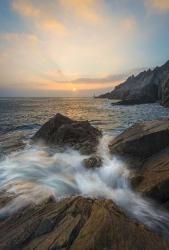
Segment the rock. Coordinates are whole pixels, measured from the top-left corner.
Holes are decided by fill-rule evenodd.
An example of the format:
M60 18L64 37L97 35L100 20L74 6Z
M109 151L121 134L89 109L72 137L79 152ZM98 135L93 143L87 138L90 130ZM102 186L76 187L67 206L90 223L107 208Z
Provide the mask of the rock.
M138 187L139 185L144 179L142 172L141 173L136 171L136 172L132 174L129 178L130 183L131 185L134 189Z
M123 100L122 105L137 104L146 103L150 103L158 101L162 99L162 106L164 102L165 104L165 97L163 96L166 96L168 101L168 91L166 87L166 81L168 81L169 75L169 62L168 60L165 64L160 67L157 67L153 70L144 71L139 74L136 76L130 76L127 80L116 87L113 91L99 96L99 98L118 99Z
M163 81L161 89L161 96L162 96L161 100L161 104L166 107L169 107L169 77L168 77L167 81Z
M50 199L42 204L24 209L22 213L18 213L5 219L0 221L0 250L23 249L23 250L34 249L40 250L53 249L69 249L73 250L84 249L102 250L103 249L136 250L157 250L161 249L165 250L169 250L169 243L162 239L157 235L155 233L151 232L143 226L128 219L119 208L109 200L101 200L78 197L74 197L64 199L56 203L51 199Z
M132 168L133 167L140 166L151 156L159 152L169 145L169 120L157 120L155 121L151 121L140 123L137 124L131 127L118 136L110 143L109 148L111 153L114 154L121 156L128 160Z
M167 148L154 155L151 157L144 163L142 173L142 180L138 183L137 184L137 191L138 191L147 196L155 200L167 207L168 206L169 198L169 147L167 147Z
M96 151L97 146L100 135L101 137L101 132L97 129L90 125L91 124L87 121L75 121L68 118L60 114L56 114L56 115L43 125L39 130L33 137L32 140L35 142L42 142L48 145L63 147L70 147L77 150L80 150L81 153L86 154L91 154Z
M164 206L164 207L169 208L169 120L163 120L159 121L153 121L145 122L137 124L125 131L111 142L110 146L110 150L112 154L116 154L124 157L133 171L130 180L132 187L145 196L153 199Z
M121 105L135 105L144 104L145 103L146 105L147 101L147 100L136 99L132 98L134 99L124 99L124 100L112 103L112 106ZM152 104L154 101L153 99ZM151 101L148 102L151 103Z
M91 156L90 158L84 159L83 163L86 168L91 169L97 168L101 167L102 163L102 161L100 157L96 155Z

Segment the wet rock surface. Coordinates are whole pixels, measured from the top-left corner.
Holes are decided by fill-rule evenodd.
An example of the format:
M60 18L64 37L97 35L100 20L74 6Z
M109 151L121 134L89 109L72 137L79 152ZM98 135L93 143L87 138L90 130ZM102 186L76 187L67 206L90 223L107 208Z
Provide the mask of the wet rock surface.
M87 169L91 169L98 168L102 166L102 160L99 156L95 155L91 156L90 158L84 159L83 163L84 165Z
M87 121L75 121L68 118L58 113L41 127L37 133L32 138L33 142L41 142L47 144L47 145L63 147L70 147L79 151L84 154L89 154L89 155L95 152L97 148L99 137L100 139L101 133L98 129L97 129L90 125L91 124Z
M169 208L169 143L169 120L162 120L160 121L151 121L137 124L127 130L116 138L110 145L110 150L112 154L123 156L133 170L133 176L130 177L130 181L133 188L134 188L139 192L148 197L153 199L164 206L164 207Z
M23 249L37 249L41 250L52 249L91 249L100 250L104 249L135 250L150 250L169 249L169 243L163 240L157 235L147 230L144 226L129 220L118 207L108 200L100 200L78 197L72 197L56 202L50 199L42 204L24 209L23 211L0 221L0 250Z
M169 147L166 148L166 149L157 154L156 154L149 159L143 166L142 175L142 181L139 182L137 186L137 190L147 196L157 201L167 207L168 207L169 195Z
M159 152L165 148L169 145L169 120L157 120L155 121L151 121L140 123L137 124L131 127L118 136L111 142L109 146L111 154L115 154L124 157L125 159L129 160L131 167L135 168L137 166L142 166L145 161L151 156Z

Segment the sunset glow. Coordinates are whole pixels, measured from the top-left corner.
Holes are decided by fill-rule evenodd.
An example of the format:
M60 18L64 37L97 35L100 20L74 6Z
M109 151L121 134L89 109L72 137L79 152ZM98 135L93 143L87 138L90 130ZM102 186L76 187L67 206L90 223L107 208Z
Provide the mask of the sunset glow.
M160 65L168 59L169 51L168 47L169 37L168 31L169 19L169 0L143 0L139 1L129 0L112 1L108 0L39 0L35 1L31 0L0 0L0 70L0 96L68 96L75 92L80 96L91 96L95 93L100 93L111 89L132 74L140 71L144 68Z

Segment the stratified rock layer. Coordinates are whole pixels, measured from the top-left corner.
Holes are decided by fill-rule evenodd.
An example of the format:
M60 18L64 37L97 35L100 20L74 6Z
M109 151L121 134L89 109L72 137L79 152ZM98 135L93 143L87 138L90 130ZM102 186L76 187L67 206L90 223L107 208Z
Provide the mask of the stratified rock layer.
M50 200L38 206L25 209L22 213L18 213L4 220L0 220L0 249L3 250L19 249L28 250L37 249L41 250L54 249L66 249L77 250L81 249L86 250L90 249L97 250L109 249L128 250L157 250L161 249L165 250L169 250L169 244L153 233L148 230L142 225L132 222L109 200L100 200L78 197L72 197L56 203L54 201Z
M42 142L48 145L63 147L70 147L74 149L80 150L81 153L86 154L91 154L95 152L98 144L99 137L101 136L101 132L97 129L90 125L91 124L87 121L75 121L68 118L60 114L56 114L56 115L43 125L39 130L33 137L32 140L35 142Z

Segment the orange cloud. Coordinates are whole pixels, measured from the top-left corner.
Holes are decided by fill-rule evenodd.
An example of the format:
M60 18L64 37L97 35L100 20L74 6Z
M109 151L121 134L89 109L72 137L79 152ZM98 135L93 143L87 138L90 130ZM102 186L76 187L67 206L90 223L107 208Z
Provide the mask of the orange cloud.
M156 11L163 12L169 11L169 0L148 0L144 3L150 7L156 10Z
M121 26L121 27L127 31L134 31L136 29L137 25L137 23L134 17L129 17L127 18L123 20L122 19Z
M55 16L50 12L50 8L46 9L44 8L43 4L41 4L35 5L35 2L32 0L13 0L12 5L13 10L17 12L19 14L24 18L29 19L30 22L34 24L37 28L39 28L44 31L53 31L57 32L62 35L68 33L66 28L64 24Z
M44 28L46 30L52 31L56 31L60 33L61 34L67 34L68 32L66 30L65 26L60 22L54 19L47 18L49 19L43 19L39 21L40 26Z
M37 87L42 90L59 90L68 91L72 91L72 89L76 89L77 91L90 90L96 89L94 90L109 88L111 87L112 88L118 85L121 81L110 81L112 82L102 83L95 83L91 84L85 83L78 83L70 82L72 83L54 82L43 82L43 85L42 83L38 86L36 84L36 89Z
M93 0L60 0L60 3L65 9L72 10L77 16L87 20L95 23L99 21L101 18L98 14L97 12L96 3L98 4L99 1Z
M23 33L1 33L0 36L0 40L4 40L10 42L14 42L14 41L18 42L22 41L24 44L27 43L31 44L33 45L38 43L38 39L35 35Z
M34 7L32 3L30 2L32 1L26 0L16 0L12 2L12 6L15 11L24 16L31 17L36 17L40 15L40 10Z

